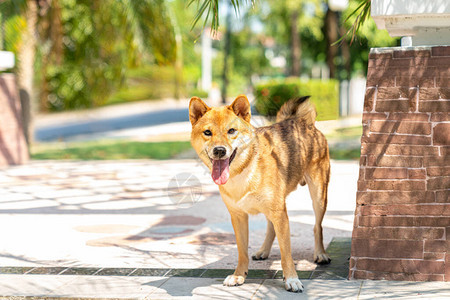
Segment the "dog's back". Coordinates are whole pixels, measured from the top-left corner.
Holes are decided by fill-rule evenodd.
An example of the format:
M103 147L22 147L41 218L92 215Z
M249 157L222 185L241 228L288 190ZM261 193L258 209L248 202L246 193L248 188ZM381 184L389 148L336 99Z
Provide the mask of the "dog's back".
M259 136L269 144L271 149L271 156L276 160L281 178L286 184L288 193L296 188L297 184L305 185L306 181L305 176L314 171L310 167L323 163L329 163L329 157L327 141L324 136L315 126L316 111L312 103L308 100L309 96L289 100L280 109L277 115L277 123L268 126L255 129ZM322 179L328 181L328 178Z

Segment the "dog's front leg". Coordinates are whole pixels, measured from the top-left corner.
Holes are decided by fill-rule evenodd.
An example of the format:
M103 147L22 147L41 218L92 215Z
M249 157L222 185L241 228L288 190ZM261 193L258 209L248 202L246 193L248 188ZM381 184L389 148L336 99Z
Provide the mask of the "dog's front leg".
M230 209L229 210L234 231L238 250L238 264L233 275L229 275L224 281L223 284L227 286L234 286L243 284L247 275L248 271L249 258L248 257L248 214L242 211Z
M277 210L272 212L268 217L273 224L277 238L279 243L281 255L281 262L282 266L285 285L286 290L294 292L302 292L304 288L303 285L299 279L296 271L294 262L292 258L291 249L290 236L289 221L286 209L281 210Z

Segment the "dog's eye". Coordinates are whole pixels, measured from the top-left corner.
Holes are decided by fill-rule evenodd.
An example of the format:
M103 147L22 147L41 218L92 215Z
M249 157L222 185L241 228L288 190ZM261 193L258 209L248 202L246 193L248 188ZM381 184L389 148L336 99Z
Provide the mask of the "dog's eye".
M212 134L212 132L210 130L206 130L202 133L206 136L211 136Z
M228 130L228 134L234 134L236 131L236 129L232 128Z

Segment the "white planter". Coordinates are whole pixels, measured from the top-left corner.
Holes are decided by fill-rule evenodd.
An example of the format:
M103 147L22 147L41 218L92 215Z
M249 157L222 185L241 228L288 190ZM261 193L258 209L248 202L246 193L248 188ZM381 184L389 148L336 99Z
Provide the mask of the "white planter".
M450 0L372 0L371 9L371 15L379 29L386 29L391 36L396 36L411 37L402 40L402 46L439 45L450 45Z
M0 71L8 69L13 68L15 64L14 55L12 52L2 51L0 51Z

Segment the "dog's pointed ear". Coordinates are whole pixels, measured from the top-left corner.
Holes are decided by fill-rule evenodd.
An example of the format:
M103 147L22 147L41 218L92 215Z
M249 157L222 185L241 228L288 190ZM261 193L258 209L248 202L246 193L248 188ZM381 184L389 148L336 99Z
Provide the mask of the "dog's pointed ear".
M246 96L244 95L239 95L229 107L237 116L248 122L250 122L251 116L251 109L250 104Z
M192 126L194 126L197 122L206 112L210 110L210 106L209 108L200 98L196 97L192 97L190 101L189 108L189 116Z

